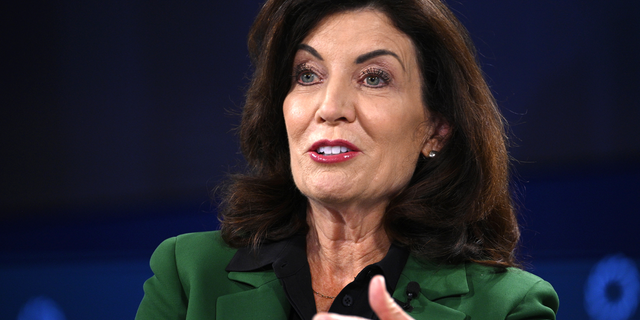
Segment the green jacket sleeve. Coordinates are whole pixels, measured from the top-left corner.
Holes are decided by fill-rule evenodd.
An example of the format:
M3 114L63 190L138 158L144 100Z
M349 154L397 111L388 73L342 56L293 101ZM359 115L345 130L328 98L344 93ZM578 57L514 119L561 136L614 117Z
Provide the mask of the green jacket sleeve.
M178 273L175 256L176 237L165 240L161 243L152 255L150 262L150 266L154 275L144 283L144 295L136 315L136 320L168 320L185 319L187 307L187 299Z
M532 286L517 305L509 314L506 319L508 320L537 319L550 319L555 320L557 311L559 306L559 299L556 292L550 284L544 280L540 280Z

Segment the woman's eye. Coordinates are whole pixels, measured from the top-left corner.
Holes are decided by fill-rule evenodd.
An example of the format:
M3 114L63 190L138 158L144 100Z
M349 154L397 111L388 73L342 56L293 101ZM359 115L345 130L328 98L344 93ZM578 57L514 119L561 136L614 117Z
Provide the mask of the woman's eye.
M375 88L381 88L387 86L390 82L391 79L388 73L381 69L374 68L370 68L362 72L363 77L361 81L365 86Z
M377 76L367 76L365 80L366 84L372 86L376 86L380 85L381 79Z
M305 73L301 73L299 77L299 81L304 84L309 84L313 83L316 79L316 75L314 73L310 72L303 72Z

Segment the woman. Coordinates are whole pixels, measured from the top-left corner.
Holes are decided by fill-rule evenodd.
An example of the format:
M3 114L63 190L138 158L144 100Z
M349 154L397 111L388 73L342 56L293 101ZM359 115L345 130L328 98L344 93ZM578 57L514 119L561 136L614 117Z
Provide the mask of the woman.
M154 275L145 284L145 294L136 319L349 319L353 317L388 319L553 319L559 303L550 284L517 268L514 253L519 234L508 185L508 162L502 118L475 60L473 48L463 27L439 0L385 1L271 0L264 5L249 35L249 47L255 70L243 114L240 132L242 150L249 164L248 174L236 175L226 188L226 200L221 210L222 231L184 235L164 241L150 259Z

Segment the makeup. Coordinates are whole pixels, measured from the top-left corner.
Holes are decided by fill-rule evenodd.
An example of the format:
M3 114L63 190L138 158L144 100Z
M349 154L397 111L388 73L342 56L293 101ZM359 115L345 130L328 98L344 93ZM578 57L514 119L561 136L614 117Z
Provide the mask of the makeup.
M321 163L337 163L347 161L358 155L360 151L357 147L348 141L340 139L334 140L328 140L324 139L316 142L312 145L308 152L312 160Z

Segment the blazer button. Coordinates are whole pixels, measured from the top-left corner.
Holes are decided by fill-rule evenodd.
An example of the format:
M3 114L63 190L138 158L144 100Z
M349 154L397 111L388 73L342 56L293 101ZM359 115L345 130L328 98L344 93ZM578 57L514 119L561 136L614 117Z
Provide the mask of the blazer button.
M343 297L342 302L344 306L349 307L353 304L353 298L349 295L348 294Z

